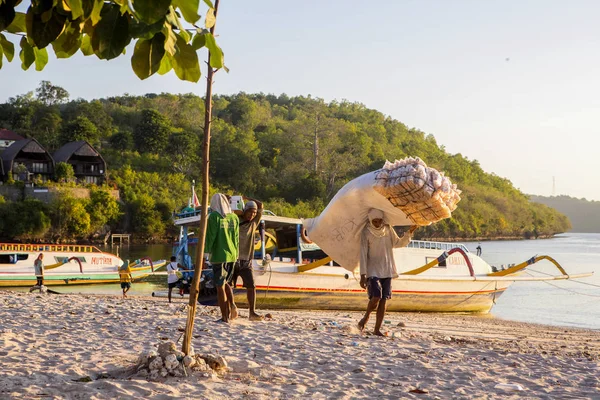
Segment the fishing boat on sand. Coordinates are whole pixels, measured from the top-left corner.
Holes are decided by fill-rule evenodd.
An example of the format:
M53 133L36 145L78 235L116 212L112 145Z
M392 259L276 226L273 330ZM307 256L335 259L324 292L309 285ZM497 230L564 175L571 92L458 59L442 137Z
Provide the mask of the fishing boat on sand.
M413 240L407 247L394 250L399 277L393 280L392 300L388 305L388 311L453 312L487 313L511 284L521 281L551 281L586 277L593 273L570 275L550 256L537 256L506 269L498 269L489 265L485 260L472 253L463 244ZM269 253L263 245L253 262L258 304L265 308L328 310L364 310L366 303L366 292L359 286L360 276L357 270L349 271L338 265L307 236L302 220L268 215L264 215L257 235L262 243L267 231L272 233L276 238L277 247ZM188 228L199 225L200 211L193 212L189 211L176 215L175 224L182 227L182 237L174 252L179 262L189 270L193 269L187 241ZM210 269L204 269L199 296L200 303L207 305L217 304ZM559 275L534 277L522 274L528 266L545 260L559 270ZM245 289L238 287L235 291L235 301L243 307L246 303ZM155 292L154 296L163 296L167 293Z
M44 253L44 285L49 286L83 284L111 283L119 282L118 268L122 266L123 262L118 256L102 251L96 247L85 245L35 244L18 244L0 243L0 287L26 287L35 285L36 279L34 272L34 261L40 253ZM145 277L152 273L154 269L166 265L164 260L156 262L146 259L137 260L130 265L134 281Z

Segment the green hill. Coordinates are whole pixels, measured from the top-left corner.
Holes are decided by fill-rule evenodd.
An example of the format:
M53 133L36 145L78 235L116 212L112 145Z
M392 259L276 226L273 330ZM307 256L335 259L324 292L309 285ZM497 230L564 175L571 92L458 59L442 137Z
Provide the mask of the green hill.
M211 184L214 190L243 194L264 200L272 211L280 215L307 217L317 216L333 195L348 181L364 173L380 168L385 161L411 156L420 157L429 165L445 172L463 191L463 198L453 218L419 230L417 237L454 238L535 237L567 231L570 227L567 217L544 205L533 203L507 179L483 171L478 162L459 154L449 154L432 136L361 104L344 101L325 102L311 97L238 93L233 95L215 97L211 150ZM37 139L51 151L67 141L84 139L97 146L107 161L111 184L117 186L126 205L121 227L145 237L159 237L171 226L170 213L188 202L190 181L200 177L199 149L202 137L204 107L202 98L191 94L149 94L142 96L125 95L90 101L80 100L68 101L61 91L38 90L38 95L30 93L12 98L0 107L0 126ZM48 97L48 93L61 93L60 97Z
M557 210L567 216L571 222L572 226L572 231L586 233L600 233L600 201L589 201L585 199L581 199L570 197L565 195L548 197L531 195L531 200L540 203L544 204Z

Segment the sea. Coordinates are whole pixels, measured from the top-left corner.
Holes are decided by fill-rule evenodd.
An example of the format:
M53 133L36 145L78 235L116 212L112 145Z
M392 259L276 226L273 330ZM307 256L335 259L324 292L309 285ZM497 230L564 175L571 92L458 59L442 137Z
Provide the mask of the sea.
M508 320L600 330L600 234L578 233L564 233L550 239L498 241L463 242L474 254L478 245L482 247L482 257L491 265L498 267L521 263L535 256L547 255L553 258L570 274L594 272L592 277L563 281L523 282L514 282L497 301L489 315L482 315L482 318L499 318ZM103 250L118 254L122 259L131 261L147 256L154 260L167 259L171 256L172 247L168 245L133 245L120 247L108 247ZM52 288L60 292L120 295L120 289L118 284L110 285L81 285L69 287ZM166 278L157 276L147 282L134 283L129 295L150 295L154 290L164 290ZM529 267L527 273L537 277L546 274L558 275L559 271L549 261L544 260Z

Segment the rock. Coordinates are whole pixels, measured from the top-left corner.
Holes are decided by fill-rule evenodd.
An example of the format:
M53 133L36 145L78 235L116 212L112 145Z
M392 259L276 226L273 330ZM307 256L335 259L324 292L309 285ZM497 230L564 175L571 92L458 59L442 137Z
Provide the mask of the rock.
M168 376L168 372L167 369L163 368L160 370L160 374L162 377L166 377Z
M157 356L152 359L149 364L149 369L152 371L156 371L160 370L163 366L163 361L161 357L159 356Z
M445 336L444 339L444 341L452 341L452 338L449 336Z
M273 319L272 314L268 313L263 317L266 319Z
M161 358L165 359L169 354L173 354L177 351L177 347L175 343L171 341L167 341L169 342L160 343L158 347L158 353Z
M228 366L227 362L224 357L219 355L204 354L200 356L206 363L210 368L216 371L225 370Z
M183 358L183 364L187 367L192 367L196 364L196 360L192 357L188 355Z
M185 355L186 354L181 351L176 351L174 354L176 355L177 359L181 361L185 356Z
M151 372L148 378L149 380L154 381L158 379L160 375L158 370L155 370Z
M406 327L406 324L404 322L400 322L396 325L399 327Z
M354 373L361 373L365 371L365 369L361 367L359 368L357 368L352 371Z
M421 394L425 394L429 393L428 390L419 388L417 388L409 390L410 393Z
M164 361L165 367L168 371L171 371L175 369L179 366L179 362L175 354L169 354L165 357Z

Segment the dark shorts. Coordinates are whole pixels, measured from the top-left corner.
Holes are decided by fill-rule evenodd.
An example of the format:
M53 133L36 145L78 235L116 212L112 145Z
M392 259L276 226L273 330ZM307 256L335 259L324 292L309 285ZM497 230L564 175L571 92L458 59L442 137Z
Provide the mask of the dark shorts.
M255 284L253 276L252 260L238 260L235 264L231 283L234 288L236 284L239 276L242 278L243 286L245 288L255 288Z
M130 289L131 287L131 283L127 282L121 282L121 289Z
M168 288L171 289L179 286L180 281L178 279L178 281L170 283L168 283Z
M218 263L212 264L213 278L215 286L222 286L226 283L230 282L232 278L233 274L234 266L234 262L228 263Z
M391 299L392 290L391 289L391 284L392 278L386 278L368 277L367 291L370 300L372 297L383 299Z

